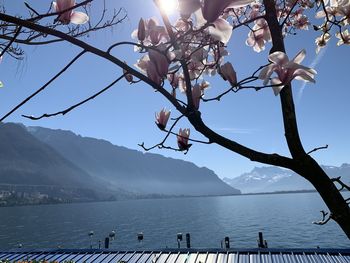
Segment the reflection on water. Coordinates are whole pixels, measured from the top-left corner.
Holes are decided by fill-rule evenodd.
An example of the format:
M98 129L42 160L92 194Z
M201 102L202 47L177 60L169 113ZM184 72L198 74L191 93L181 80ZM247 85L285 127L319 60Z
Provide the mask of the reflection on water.
M176 232L191 233L191 243L193 247L218 248L222 239L228 235L231 240L231 247L241 248L246 247L256 247L257 232L262 231L270 247L350 247L350 242L335 223L331 222L324 226L312 225L312 221L320 219L319 211L326 208L317 194L313 193L301 194L265 195L220 197L181 198L149 200L137 200L110 202L17 207L0 208L0 249L13 248L20 243L26 248L55 248L59 246L65 248L86 248L90 246L89 231L94 230L91 240L95 248L99 240L103 240L112 230L116 230L116 238L111 244L110 248L121 249L150 249L170 247L176 247ZM144 232L144 239L141 243L137 241L137 232Z

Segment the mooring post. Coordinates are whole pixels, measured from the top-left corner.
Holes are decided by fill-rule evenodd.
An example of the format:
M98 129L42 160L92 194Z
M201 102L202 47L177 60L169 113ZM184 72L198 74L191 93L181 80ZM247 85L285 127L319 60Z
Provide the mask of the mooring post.
M226 236L224 239L225 248L228 249L230 248L230 241L229 237Z
M180 248L180 243L183 239L183 237L182 233L177 233L177 240L178 248Z
M186 233L186 242L187 248L191 248L190 235L190 233Z
M109 248L109 241L110 241L109 237L106 237L105 240L105 247L104 245L105 249L107 249Z
M263 234L264 233L260 232L258 234L258 248L268 248L267 243L267 241L263 239Z

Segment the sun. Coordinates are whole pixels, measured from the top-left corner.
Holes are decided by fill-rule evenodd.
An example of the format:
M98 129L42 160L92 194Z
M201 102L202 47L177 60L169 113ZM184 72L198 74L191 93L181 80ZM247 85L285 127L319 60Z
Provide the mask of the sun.
M178 6L178 0L158 0L159 5L162 11L166 13L168 15L172 14L173 12L177 10Z

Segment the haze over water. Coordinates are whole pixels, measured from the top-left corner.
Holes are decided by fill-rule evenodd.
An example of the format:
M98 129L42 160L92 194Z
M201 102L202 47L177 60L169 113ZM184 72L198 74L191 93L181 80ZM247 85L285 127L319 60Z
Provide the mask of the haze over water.
M110 202L69 204L0 208L0 249L16 248L19 243L25 248L88 248L91 244L87 233L93 229L92 245L97 248L98 240L103 240L112 230L116 230L116 239L111 242L111 248L133 250L171 248L176 248L176 233L191 233L192 248L219 248L221 240L228 235L231 240L231 247L240 248L257 248L257 233L262 230L270 248L314 248L318 246L322 248L350 248L350 242L336 224L331 222L324 226L315 225L310 222L321 219L319 211L326 208L317 194L312 193L295 194L237 196L134 200ZM138 242L136 236L138 232L144 232L144 242ZM185 247L184 240L181 247Z

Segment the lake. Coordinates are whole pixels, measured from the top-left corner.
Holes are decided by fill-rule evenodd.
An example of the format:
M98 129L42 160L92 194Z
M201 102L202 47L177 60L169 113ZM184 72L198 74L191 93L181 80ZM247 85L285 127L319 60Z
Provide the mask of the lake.
M0 208L0 249L16 248L20 243L25 248L55 248L59 246L63 248L88 248L91 242L94 247L98 246L98 240L103 240L112 230L116 230L116 239L111 242L110 248L126 250L172 248L177 247L176 236L178 232L191 234L191 245L195 248L219 248L221 242L225 236L230 237L231 247L238 248L254 248L258 246L256 241L259 230L263 232L270 248L290 248L303 247L314 248L318 246L322 248L336 247L341 248L350 248L350 242L334 222L330 222L324 226L315 225L310 222L320 219L321 215L319 211L326 208L316 193L294 194L208 197L136 200L92 203L84 203ZM145 239L141 242L137 241L137 232L143 232ZM94 233L90 241L88 234L91 229ZM185 240L180 247L185 247Z

